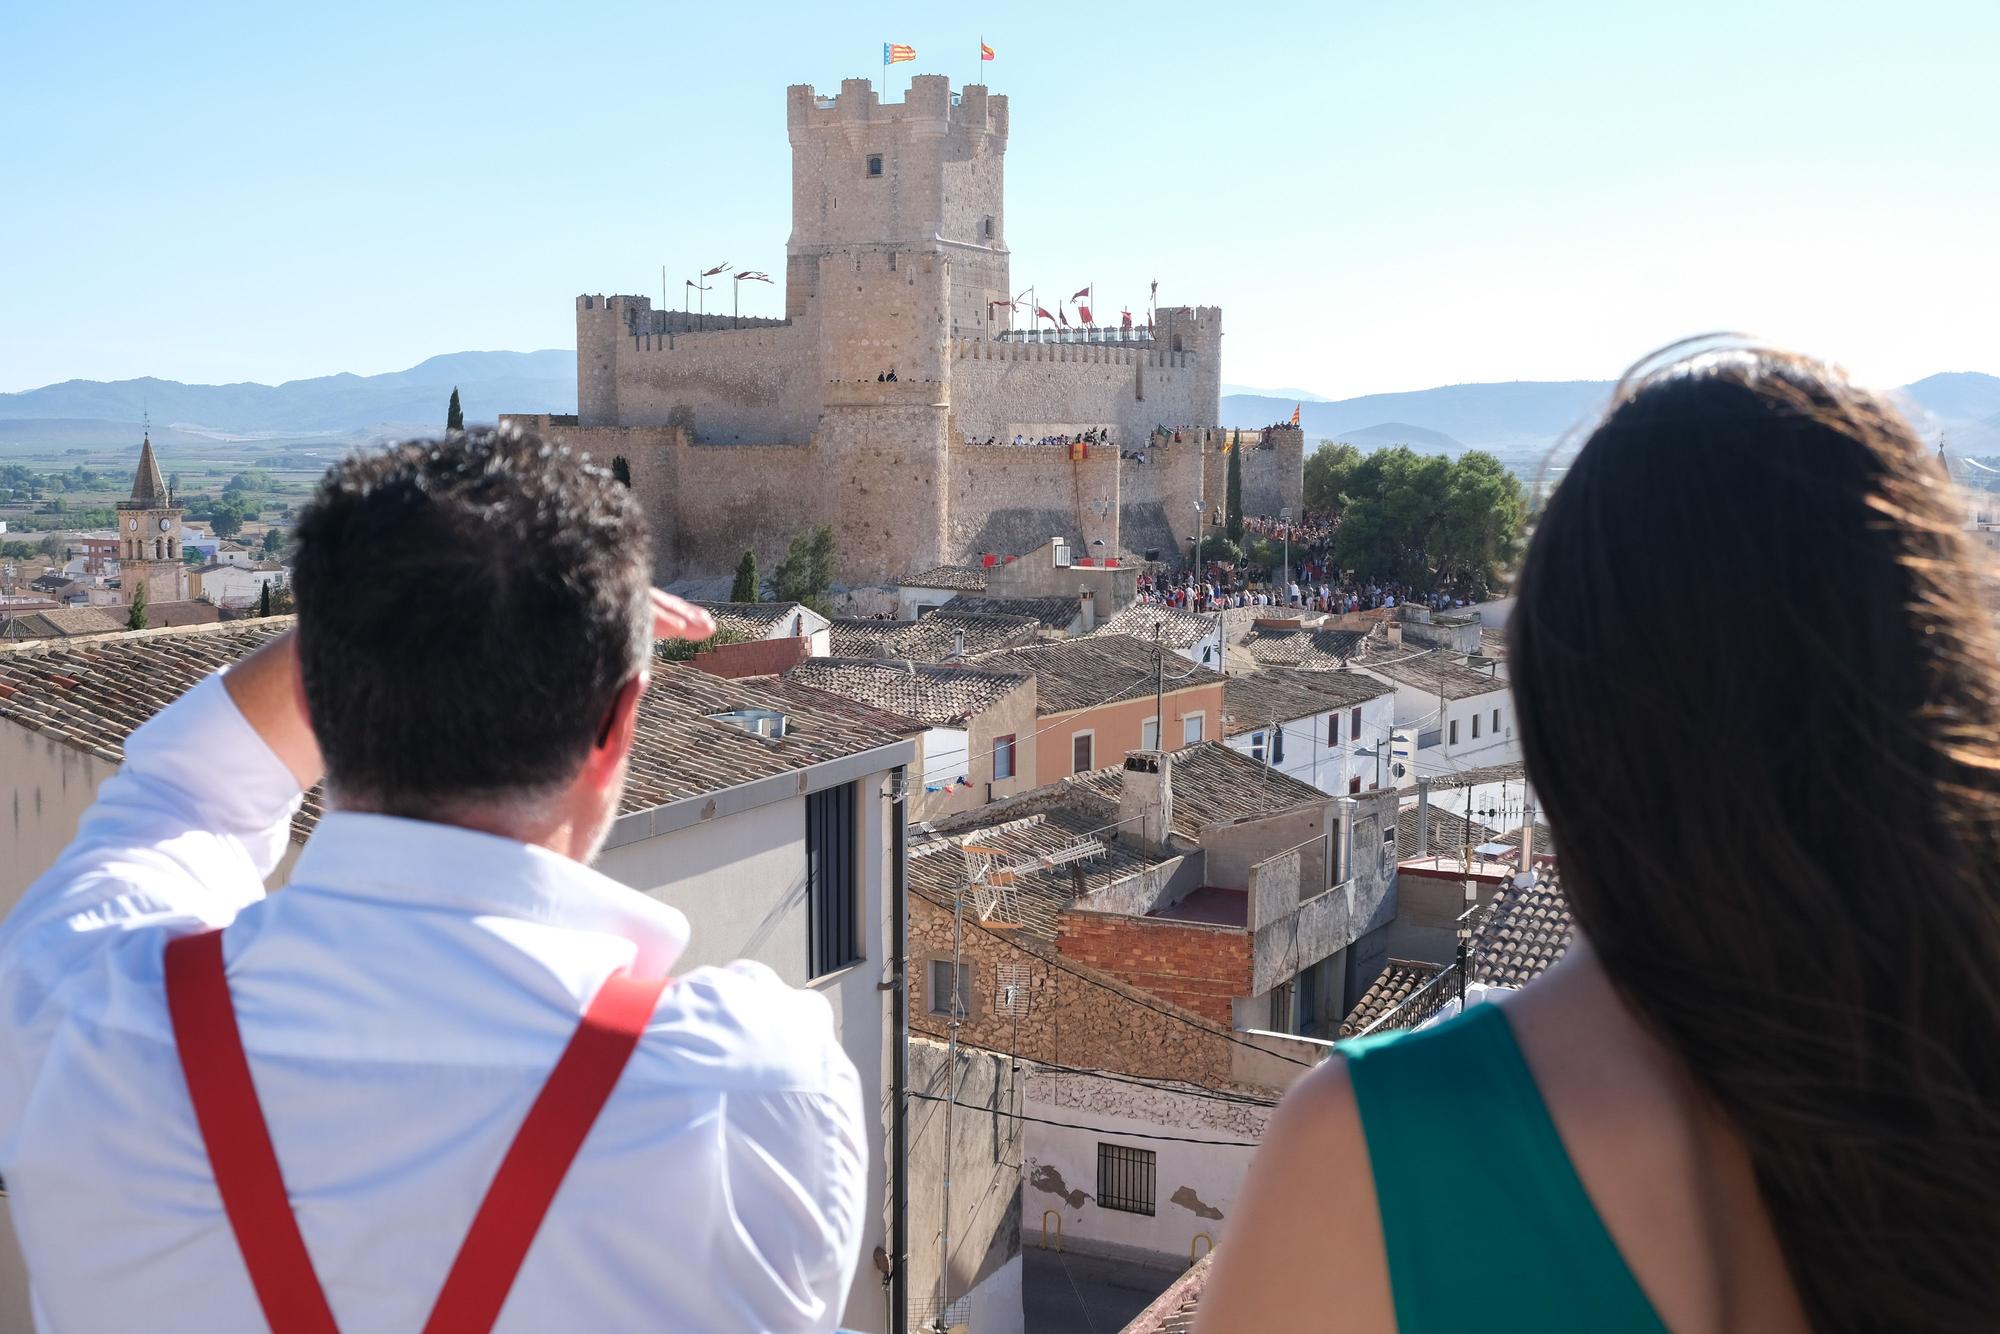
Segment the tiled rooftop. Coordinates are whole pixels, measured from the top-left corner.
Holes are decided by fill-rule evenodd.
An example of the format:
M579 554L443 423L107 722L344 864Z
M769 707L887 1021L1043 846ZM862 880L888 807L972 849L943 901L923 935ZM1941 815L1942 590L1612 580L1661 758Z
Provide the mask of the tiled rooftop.
M1344 709L1392 694L1393 688L1358 672L1305 670L1275 666L1248 676L1230 676L1225 687L1225 736L1269 726L1273 719L1283 722Z
M1030 617L958 613L939 610L914 621L862 619L834 620L830 637L832 654L843 657L908 659L920 662L944 662L958 653L959 635L963 635L963 653L968 656L1004 647L1035 642L1040 637L1041 623Z
M912 842L909 852L909 888L946 907L968 884L968 869L963 849L967 843L996 850L1011 860L1025 861L1073 847L1084 838L1098 838L1104 850L1076 863L1019 874L986 919L988 925L1018 927L1024 935L1047 944L1055 941L1060 914L1076 901L1078 873L1089 891L1150 869L1166 858L1149 856L1131 844L1117 842L1109 825L1117 816L1058 787L949 822L942 831ZM979 906L968 898L968 914Z
M1073 596L1056 596L1029 598L998 598L961 593L948 600L940 610L946 612L980 615L1029 616L1051 630L1065 631L1081 616L1081 598Z
M1093 635L1128 634L1152 643L1155 627L1159 629L1161 642L1172 649L1189 649L1218 630L1218 618L1156 603L1134 603L1099 624Z
M1418 852L1418 805L1407 800L1398 812L1396 856L1405 860L1419 856L1461 856L1467 846L1476 847L1496 839L1495 831L1475 821L1471 821L1433 804L1428 807L1429 842L1423 855Z
M979 668L848 658L808 658L785 673L789 680L935 726L957 726L1033 680L1029 676Z
M84 606L45 609L10 618L7 622L9 638L55 638L116 632L126 629L126 614L124 610L106 607Z
M1482 656L1502 660L1508 659L1507 637L1504 630L1492 628L1482 628L1480 633L1481 645L1480 651Z
M1543 874L1526 889L1504 887L1476 929L1471 944L1471 980L1504 987L1522 987L1558 961L1568 949L1575 931L1573 918L1556 876Z
M984 592L988 585L988 571L985 567L947 564L903 577L900 584L905 587L950 590L961 592Z
M1243 646L1261 666L1285 666L1321 671L1338 670L1357 654L1365 637L1361 630L1309 629L1286 630L1254 627L1243 640Z
M782 601L749 603L718 601L698 601L693 604L709 611L719 628L753 639L764 639L781 622L786 622L796 613L810 610L799 603Z
M1525 783L1525 766L1521 761L1466 770L1440 775L1432 779L1433 789L1471 787L1507 783Z
M1191 1334L1194 1328L1199 1301L1212 1270L1213 1250L1211 1249L1122 1330L1120 1334Z
M620 812L629 813L892 744L901 739L880 717L761 679L727 681L690 668L655 663L651 687L641 699L631 772ZM0 644L0 721L20 725L104 760L122 763L124 742L133 730L204 677L246 655L291 625L291 617L261 619L15 646ZM744 708L774 709L787 715L791 726L783 739L759 739L708 716ZM303 841L322 811L316 788L294 823L294 838Z
M1202 832L1213 826L1293 809L1303 805L1329 803L1335 798L1212 740L1173 752L1172 787L1174 803L1173 833L1191 842L1198 841ZM1114 809L1122 787L1122 763L1069 778L1063 782L1090 790Z
M1426 962L1391 959L1385 969L1369 987L1341 1024L1338 1036L1342 1038L1357 1036L1408 998L1441 971L1441 965Z
M1032 673L1039 680L1038 713L1044 715L1072 711L1153 694L1162 676L1154 645L1130 635L1113 635L1051 641L981 655L979 665L992 669ZM1167 692L1220 683L1226 678L1173 656L1164 663L1164 682Z
M1354 665L1379 674L1395 682L1434 696L1441 693L1447 701L1470 698L1509 688L1506 680L1465 666L1453 656L1441 650L1423 650L1410 645L1390 645L1370 640L1366 655L1356 660Z

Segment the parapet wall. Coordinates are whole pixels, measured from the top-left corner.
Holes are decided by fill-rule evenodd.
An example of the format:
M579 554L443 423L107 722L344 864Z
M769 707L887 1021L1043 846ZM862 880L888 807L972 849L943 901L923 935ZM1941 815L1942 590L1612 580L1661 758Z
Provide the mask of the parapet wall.
M1033 423L1062 421L1114 426L1120 443L1129 447L1144 439L1155 426L1213 425L1218 405L1213 395L1203 392L1207 381L1198 354L1112 345L1009 343L987 340L964 340L953 343L951 367L953 416L958 438L1008 438Z
M1088 458L1073 461L1062 447L954 445L950 452L951 489L945 531L946 560L970 561L982 553L1015 554L1031 551L1060 535L1080 554L1089 554L1088 540L1101 532L1093 507L1098 500L1118 505L1120 464L1117 448L1093 448Z

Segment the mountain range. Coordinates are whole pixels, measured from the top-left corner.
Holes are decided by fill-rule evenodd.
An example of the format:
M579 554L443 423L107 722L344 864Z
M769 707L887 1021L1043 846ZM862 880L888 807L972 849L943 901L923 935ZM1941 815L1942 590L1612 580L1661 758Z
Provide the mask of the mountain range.
M441 427L451 390L458 388L468 422L494 421L500 412L575 412L575 354L567 349L531 352L463 352L433 357L408 370L369 376L339 374L278 384L191 385L151 377L110 382L75 380L0 396L0 444L49 445L112 443L130 439L149 415L160 444L236 438L327 438L358 442L434 431ZM1308 440L1345 440L1368 448L1404 443L1422 452L1455 454L1471 447L1514 458L1539 454L1589 423L1607 402L1613 385L1607 381L1517 382L1456 385L1327 401L1293 389L1255 391L1228 384L1220 404L1225 426L1256 427L1289 420L1296 405ZM1930 439L1942 433L1952 453L1973 456L2000 455L2000 377L1973 372L1934 374L1899 391Z

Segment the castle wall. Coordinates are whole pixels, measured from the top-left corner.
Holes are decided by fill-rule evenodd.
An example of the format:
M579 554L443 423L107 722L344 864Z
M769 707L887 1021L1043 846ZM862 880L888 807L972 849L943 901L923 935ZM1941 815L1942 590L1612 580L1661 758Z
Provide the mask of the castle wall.
M777 440L803 442L809 437L817 414L817 331L806 325L761 320L750 327L680 333L667 331L717 319L653 309L649 298L633 296L585 297L578 301L579 421L583 426L684 426L703 444L735 444Z
M687 445L677 432L666 471L678 480L670 512L648 506L651 513L673 512L674 519L668 534L656 533L657 561L668 579L715 575L731 572L745 549L755 551L761 576L768 578L785 555L793 538L828 519L813 449L805 445ZM836 528L836 540L844 545L848 537Z
M1060 535L1081 555L1090 555L1087 539L1100 531L1090 505L1099 499L1118 503L1120 479L1117 448L1095 448L1088 459L1072 462L1063 448L969 445L954 444L950 452L951 484L945 538L946 561L967 561L982 553L1015 554L1036 549Z
M1136 346L962 340L952 346L952 400L955 428L960 438L1012 440L1013 436L1050 423L1113 427L1120 447L1135 447L1157 425L1213 424L1218 407L1216 395L1206 394L1199 354Z

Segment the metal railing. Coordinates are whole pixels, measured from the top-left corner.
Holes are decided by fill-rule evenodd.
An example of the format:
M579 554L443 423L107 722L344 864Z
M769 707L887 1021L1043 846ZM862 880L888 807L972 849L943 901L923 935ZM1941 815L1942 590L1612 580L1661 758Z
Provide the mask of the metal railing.
M995 340L1005 342L1083 344L1121 344L1150 343L1154 341L1153 333L1141 327L1126 329L1115 326L1079 326L1067 328L1012 329L998 332Z
M1461 997L1461 992L1458 982L1459 966L1454 963L1446 967L1355 1036L1364 1037L1377 1032L1415 1028Z

